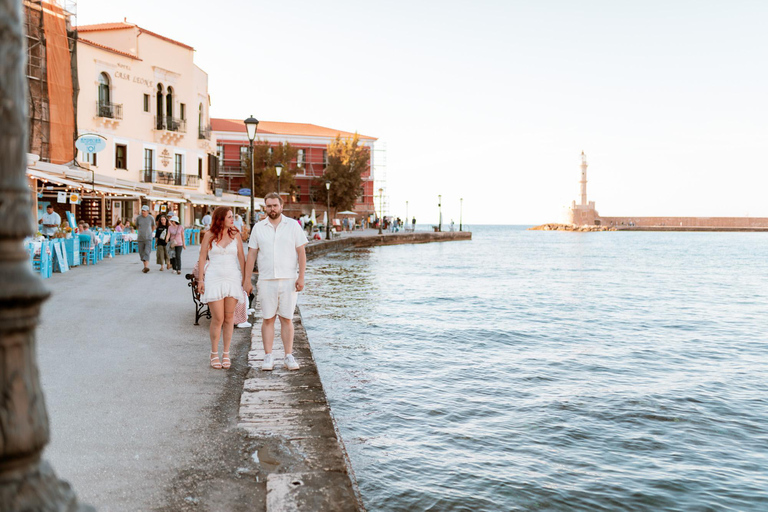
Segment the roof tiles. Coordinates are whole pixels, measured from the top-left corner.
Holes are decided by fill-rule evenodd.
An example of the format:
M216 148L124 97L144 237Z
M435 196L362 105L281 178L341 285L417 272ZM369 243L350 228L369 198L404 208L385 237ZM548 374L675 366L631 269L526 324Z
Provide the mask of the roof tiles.
M351 137L355 135L354 133L334 129L306 123L277 122L267 121L259 121L257 134L269 134L324 137L336 138L336 136L347 137ZM223 119L211 118L212 131L245 133L246 131L243 120ZM361 139L372 140L378 140L374 137L358 134Z

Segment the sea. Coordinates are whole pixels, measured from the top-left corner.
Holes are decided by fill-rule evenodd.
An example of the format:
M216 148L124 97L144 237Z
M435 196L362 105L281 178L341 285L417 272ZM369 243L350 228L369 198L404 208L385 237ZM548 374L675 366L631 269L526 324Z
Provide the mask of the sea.
M531 510L768 511L768 233L562 232L529 231L523 226L468 226L473 240L346 250L309 261L306 288L299 303L319 371L365 507L370 511L500 511Z

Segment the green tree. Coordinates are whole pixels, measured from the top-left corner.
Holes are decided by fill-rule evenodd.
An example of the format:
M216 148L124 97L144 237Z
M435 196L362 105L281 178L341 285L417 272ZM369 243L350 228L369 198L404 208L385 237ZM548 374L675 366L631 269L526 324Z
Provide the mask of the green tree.
M254 196L263 197L268 193L277 191L278 180L274 166L279 163L283 165L283 169L280 179L280 193L290 193L297 191L294 177L296 170L290 170L290 163L297 158L298 150L289 143L279 143L273 147L268 141L256 140L254 144L254 173L255 177ZM245 183L251 188L250 163L249 156L244 156L242 164L246 177Z
M315 186L314 195L322 205L327 201L325 186L325 181L331 181L330 194L330 203L333 210L351 210L359 196L362 185L362 173L368 168L370 160L370 148L360 145L358 133L352 137L343 139L339 136L327 146L328 162L323 175L321 183Z

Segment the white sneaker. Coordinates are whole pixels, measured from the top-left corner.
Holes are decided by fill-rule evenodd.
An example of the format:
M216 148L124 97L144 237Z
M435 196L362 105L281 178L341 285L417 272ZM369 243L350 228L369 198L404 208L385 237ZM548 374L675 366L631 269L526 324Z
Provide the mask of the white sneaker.
M236 324L236 327L239 328L247 328L252 327L252 324L246 321L239 324Z
M265 355L263 363L261 369L264 371L269 371L273 370L274 366L274 359L273 354L270 353Z
M256 310L254 308L251 308L247 309L247 315L251 315L251 314L255 313Z
M300 366L292 354L286 354L284 360L285 367L289 370L297 370L301 367Z

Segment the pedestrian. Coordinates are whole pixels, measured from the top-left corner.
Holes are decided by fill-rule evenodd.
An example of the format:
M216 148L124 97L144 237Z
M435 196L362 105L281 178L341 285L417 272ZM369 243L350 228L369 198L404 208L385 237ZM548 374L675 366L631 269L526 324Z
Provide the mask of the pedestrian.
M173 252L173 268L179 276L181 273L181 254L183 249L186 248L184 237L184 227L180 223L179 217L174 215L170 220L170 224L166 238L168 245L167 247Z
M160 266L159 270L164 271L165 267L171 270L170 257L167 245L168 220L166 215L162 214L159 218L157 227L155 232L156 246L156 261Z
M121 233L123 230L123 224L121 219L118 219L117 222L114 227L114 232L119 233Z
M209 230L211 226L212 221L211 212L209 211L202 217L203 230Z
M39 224L43 225L41 233L47 238L51 238L57 231L61 223L61 218L58 213L55 212L53 205L49 203L46 207L46 213L43 214L39 220Z
M149 206L145 205L141 207L141 213L136 219L135 223L137 228L138 234L137 240L138 244L139 255L144 267L142 272L147 273L150 271L149 266L149 260L151 249L151 243L155 227L155 219L149 215Z
M305 247L308 241L306 236L298 224L282 214L283 204L282 198L276 193L270 193L265 196L265 205L268 217L254 225L248 245L248 255L243 274L243 288L249 295L253 289L251 280L254 264L258 260L259 275L258 284L258 294L261 299L262 313L262 337L265 353L262 370L273 370L274 366L273 348L276 316L280 318L282 339L285 353L284 364L288 370L298 370L300 366L293 356L294 329L292 321L298 295L304 288L306 261Z
M414 231L415 233L416 219L414 216L412 219L412 231Z
M229 207L217 207L213 214L211 228L203 237L198 264L199 275L198 290L201 295L201 302L208 304L212 317L209 331L211 344L210 363L213 368L229 369L231 364L229 353L234 326L234 311L237 303L244 300L245 295L242 287L243 277L241 270L245 265L243 244L239 232L234 226L234 217ZM223 329L223 351L221 361L219 363L218 347ZM206 267L206 259L210 260Z
M235 215L234 226L237 230L242 232L244 224L244 221L243 221L241 216L238 214L239 215Z

